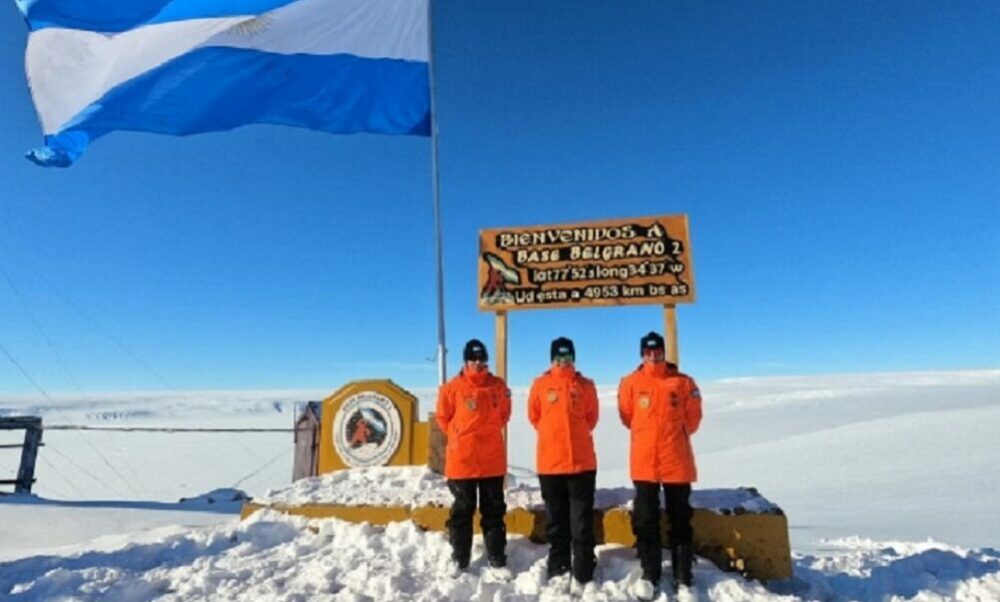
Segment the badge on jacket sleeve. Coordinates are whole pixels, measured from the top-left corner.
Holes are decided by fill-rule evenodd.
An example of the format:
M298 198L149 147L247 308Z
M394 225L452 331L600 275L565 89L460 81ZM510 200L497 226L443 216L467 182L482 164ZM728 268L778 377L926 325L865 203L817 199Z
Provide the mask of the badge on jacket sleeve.
M477 408L477 402L475 398L470 398L465 401L466 406L469 411L475 411Z
M555 403L558 399L558 394L556 390L549 390L547 394L547 401L550 403Z
M639 398L639 404L643 409L647 409L650 405L650 400L648 396L643 396Z

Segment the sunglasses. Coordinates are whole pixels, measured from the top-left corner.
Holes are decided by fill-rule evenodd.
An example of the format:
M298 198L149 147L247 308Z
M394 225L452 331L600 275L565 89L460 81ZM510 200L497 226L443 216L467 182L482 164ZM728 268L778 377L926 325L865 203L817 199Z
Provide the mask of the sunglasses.
M575 358L573 354L557 354L553 356L552 361L558 363L573 363Z

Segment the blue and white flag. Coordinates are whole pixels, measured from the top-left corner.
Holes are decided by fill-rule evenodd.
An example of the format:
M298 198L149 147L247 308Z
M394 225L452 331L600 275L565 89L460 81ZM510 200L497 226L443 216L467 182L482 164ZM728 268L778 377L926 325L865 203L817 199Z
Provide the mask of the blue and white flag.
M251 123L286 124L334 133L365 132L430 136L428 0L16 0L30 27L25 60L28 80L45 137L45 147L28 152L28 158L42 165L67 166L73 163L93 140L115 129L180 135L227 130Z

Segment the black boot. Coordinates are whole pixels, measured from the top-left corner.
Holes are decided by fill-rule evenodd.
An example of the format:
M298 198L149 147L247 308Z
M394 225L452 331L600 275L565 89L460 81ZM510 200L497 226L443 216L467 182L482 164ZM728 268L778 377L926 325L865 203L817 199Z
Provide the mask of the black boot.
M452 559L456 564L459 570L463 571L467 569L470 563L469 557L453 554Z
M489 533L484 533L484 541L486 549L489 566L496 568L506 566L507 559L505 554L506 540L506 531L502 528L495 530L491 529Z
M571 569L569 561L565 561L558 557L554 558L551 554L548 559L547 568L547 576L550 580L555 577L569 573Z
M642 578L652 582L654 585L658 583L661 577L662 551L659 546L653 547L644 546L638 549L638 556L642 573Z
M488 563L491 568L502 568L506 567L506 563L507 561L505 556L492 556L488 558Z
M692 574L692 548L690 544L679 544L672 547L672 566L673 586L676 591L681 585L690 587L693 581Z

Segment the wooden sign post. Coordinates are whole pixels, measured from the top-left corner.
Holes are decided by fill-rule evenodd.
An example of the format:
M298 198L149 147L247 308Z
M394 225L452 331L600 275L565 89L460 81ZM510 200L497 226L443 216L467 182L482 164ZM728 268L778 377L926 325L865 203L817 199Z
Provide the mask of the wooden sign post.
M669 362L679 366L679 352L676 313L676 306L672 304L664 304L664 335L666 344L665 357Z
M507 382L507 312L504 310L498 310L495 314L495 374Z

